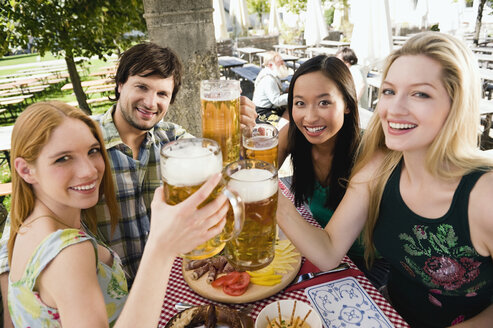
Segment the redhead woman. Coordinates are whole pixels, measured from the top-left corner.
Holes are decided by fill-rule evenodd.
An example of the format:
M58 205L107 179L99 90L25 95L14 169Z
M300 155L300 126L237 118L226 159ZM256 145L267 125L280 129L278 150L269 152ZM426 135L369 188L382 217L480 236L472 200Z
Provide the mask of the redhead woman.
M105 198L111 213L113 227L117 224L118 213L108 159L104 149L101 133L96 123L79 110L64 103L54 101L32 104L20 115L13 129L11 154L14 166L12 177L13 187L11 217L11 232L8 247L10 267L8 299L12 321L16 327L106 327L110 326L157 327L169 275L175 256L188 251L217 234L223 227L228 206L223 196L197 210L220 179L219 175L211 177L195 194L176 206L169 206L163 200L162 187L156 190L152 204L151 229L132 290L129 294L125 276L116 253L96 240L93 234L96 224L93 208L101 197Z

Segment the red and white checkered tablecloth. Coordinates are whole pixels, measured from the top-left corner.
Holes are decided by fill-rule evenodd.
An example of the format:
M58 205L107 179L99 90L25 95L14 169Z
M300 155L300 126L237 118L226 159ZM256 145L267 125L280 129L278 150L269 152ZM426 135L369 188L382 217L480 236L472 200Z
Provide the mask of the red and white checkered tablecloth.
M164 328L166 324L177 312L173 306L179 302L185 302L194 305L202 305L211 303L220 304L220 303L204 298L193 291L184 280L182 273L182 258L176 258L172 268L158 327ZM410 327L375 288L365 276L358 276L356 279L389 319L396 328ZM292 299L309 303L308 299L305 295L303 289L287 292L284 290L268 298L253 302L253 308L249 314L254 320L261 310L268 304L275 301L285 299ZM313 224L317 225L310 212L306 207L302 206L297 209L305 219ZM279 186L284 195L293 201L293 195L280 180ZM343 261L348 263L353 268L357 268L353 262L346 256ZM228 304L234 308L240 308L244 305Z

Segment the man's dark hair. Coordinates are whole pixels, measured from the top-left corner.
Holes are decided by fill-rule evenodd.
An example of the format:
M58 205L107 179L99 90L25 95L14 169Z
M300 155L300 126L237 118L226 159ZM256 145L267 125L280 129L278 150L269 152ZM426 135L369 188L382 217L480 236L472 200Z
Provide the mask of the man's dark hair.
M346 63L348 63L351 65L355 65L358 63L358 59L355 53L351 48L347 47L343 47L343 48L338 51L337 50L336 56L342 55L341 56L342 60Z
M118 91L118 86L123 84L128 80L129 76L133 76L137 75L142 77L146 77L156 75L165 78L172 76L174 84L171 100L173 104L182 82L182 64L175 52L167 47L162 47L154 43L142 43L132 47L121 54L115 77L115 100L119 100L120 94Z

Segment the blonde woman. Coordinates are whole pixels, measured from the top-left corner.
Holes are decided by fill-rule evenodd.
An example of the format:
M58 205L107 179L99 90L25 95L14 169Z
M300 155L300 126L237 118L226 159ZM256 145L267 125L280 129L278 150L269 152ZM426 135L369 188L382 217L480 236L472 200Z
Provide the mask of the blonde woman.
M278 219L280 226L302 253L321 269L335 267L364 228L365 256L371 262L376 250L390 262L391 268L387 287L390 301L399 313L414 327L476 326L489 327L493 321L493 307L490 302L493 291L493 204L493 161L482 156L477 146L480 86L476 63L471 53L462 43L451 36L435 32L426 32L413 37L401 48L390 55L385 66L377 110L363 139L358 159L352 173L346 194L325 229L316 229L298 217L288 215L290 202L282 197Z
M93 209L100 197L104 197L111 214L113 228L117 224L118 212L108 158L104 149L103 139L98 125L81 111L64 103L54 101L32 104L20 115L13 129L11 154L14 167L12 174L13 191L12 195L11 228L8 250L10 268L8 294L9 310L15 327L121 327L157 327L168 278L175 256L190 250L218 233L224 225L224 217L228 207L223 196L197 211L197 206L202 203L220 179L219 175L213 177L196 193L180 204L171 207L164 202L162 188L156 190L152 204L152 217L151 228L138 272L130 294L120 260L116 253L96 240L92 233L97 228Z

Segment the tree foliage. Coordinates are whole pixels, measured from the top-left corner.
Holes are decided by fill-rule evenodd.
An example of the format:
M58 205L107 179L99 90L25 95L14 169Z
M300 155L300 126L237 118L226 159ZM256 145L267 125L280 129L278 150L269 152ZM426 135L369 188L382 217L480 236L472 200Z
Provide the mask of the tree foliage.
M303 11L306 11L307 1L308 0L279 0L279 6L287 8L288 11L293 13L298 14Z
M262 14L264 13L268 13L270 10L270 0L247 0L247 5L250 12L257 14L259 21L262 27L263 22L262 21Z
M89 110L79 82L73 81L79 79L77 70L70 66L76 56L91 57L95 55L102 58L130 45L133 39L124 37L124 33L136 30L145 31L145 21L143 17L143 4L141 0L2 0L2 6L0 6L0 36L5 35L5 44L12 48L20 46L26 48L30 38L35 49L42 55L47 52L64 57L66 61L77 98L81 108ZM77 76L73 76L74 71Z

